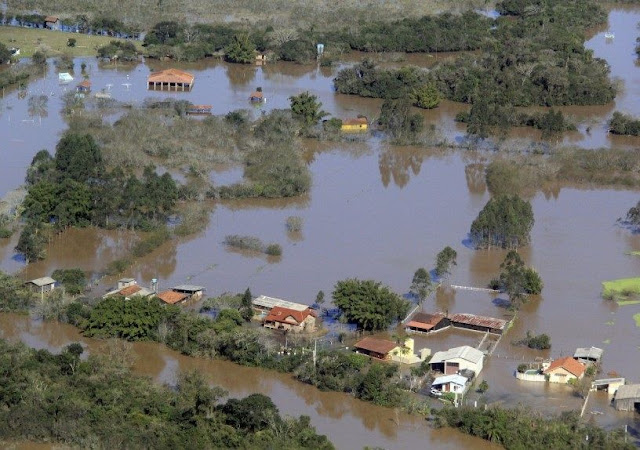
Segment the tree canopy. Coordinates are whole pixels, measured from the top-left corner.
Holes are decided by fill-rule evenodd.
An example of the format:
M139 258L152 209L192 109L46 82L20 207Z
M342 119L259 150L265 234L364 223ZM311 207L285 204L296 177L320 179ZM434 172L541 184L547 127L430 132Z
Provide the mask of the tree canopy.
M509 251L500 267L501 271L498 279L492 281L491 284L494 289L498 289L508 294L511 302L515 306L524 301L526 294L540 294L544 285L538 273L532 268L526 267L520 255L515 250Z
M299 118L306 126L311 126L317 124L323 117L329 114L321 110L322 103L318 101L317 96L311 94L307 91L295 96L289 97L292 111L295 117Z
M471 225L470 237L476 248L486 248L494 246L505 248L516 248L527 245L530 241L530 232L534 223L533 211L529 202L523 200L516 195L500 195L489 200Z
M347 279L337 283L332 294L335 306L339 308L348 321L356 324L366 330L381 330L386 328L395 320L401 319L408 312L409 303L380 283L372 280Z
M451 267L452 265L456 265L457 252L449 246L447 246L437 254L436 261L435 274L439 277L443 276L450 273Z

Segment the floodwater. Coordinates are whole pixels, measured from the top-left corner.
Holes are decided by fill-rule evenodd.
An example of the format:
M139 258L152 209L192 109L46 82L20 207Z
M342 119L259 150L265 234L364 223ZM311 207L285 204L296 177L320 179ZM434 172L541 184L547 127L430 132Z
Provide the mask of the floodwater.
M187 357L156 343L133 343L132 347L134 359L133 369L136 373L150 377L160 383L175 384L179 372L196 370L205 375L210 382L227 390L230 397L242 397L259 392L270 396L282 414L295 416L308 415L319 433L328 435L338 449L360 449L365 446L402 449L407 448L433 448L446 449L469 448L487 449L498 448L485 441L450 430L435 430L430 428L424 419L402 413L393 409L379 407L357 400L346 394L331 392L322 392L313 387L296 381L289 375L253 368L244 367L224 361L216 361ZM104 352L105 342L82 337L74 327L62 324L32 320L27 316L0 313L0 336L11 341L21 340L31 347L57 352L62 347L72 342L81 342L90 353Z
M145 284L158 277L161 289L186 282L205 286L209 297L250 287L254 295L264 294L311 304L319 290L330 293L336 281L351 277L380 280L401 294L407 292L414 272L418 267L433 268L436 254L448 244L459 253L449 281L457 285L484 286L497 274L505 252L498 250L475 251L465 245L470 225L489 197L483 177L485 158L480 154L411 147L393 147L371 138L359 143L304 142L305 156L313 176L312 192L297 199L218 202L212 210L205 231L167 244L137 262L128 274ZM541 410L560 411L578 408L581 404L568 387L521 382L512 375L518 364L540 357L556 357L572 354L576 347L604 347L603 374L614 371L640 383L640 333L631 316L640 311L640 305L617 306L600 298L602 280L638 275L640 260L625 253L640 249L640 238L615 224L638 199L638 192L565 186L531 198L535 219L531 246L520 251L524 259L538 270L545 284L543 296L531 298L519 313L514 326L502 340L480 376L490 384L487 401L512 406L522 403ZM312 415L314 425L343 449L374 445L400 449L426 438L433 447L479 445L456 434L429 431L420 420L403 416L399 429L393 411L365 405L340 394L322 393L277 374L222 363L184 358L157 345L141 344L134 348L145 349L136 369L162 381L171 380L177 368L200 366L212 380L238 396L257 390L270 394L285 413ZM321 99L324 109L339 118L363 114L374 118L382 101L334 94L331 81L337 70L288 64L247 67L212 61L180 66L196 74L195 88L189 93L148 92L144 87L149 70L168 66L157 63L104 67L89 59L87 70L95 91L106 90L115 98L136 103L147 97L176 98L212 104L215 115L246 107L257 117L263 111L288 107L288 96L307 90ZM0 129L7 138L0 151L3 161L0 194L20 185L33 155L42 147L52 151L65 125L59 115L61 94L76 85L60 86L53 67L44 78L29 84L26 94L8 93L0 103ZM640 79L633 52L640 9L613 8L607 25L587 42L597 57L605 57L624 87L613 105L565 110L585 121L577 132L565 136L565 141L589 148L605 146L638 146L640 139L608 136L604 125L615 109L640 116ZM28 267L13 252L17 236L0 243L0 266L11 273L24 269L24 278L48 275L56 268L77 266L95 272L126 252L134 237L130 233L88 229L65 232L50 244L48 259ZM426 302L424 309L508 317L503 301L483 293L462 291L439 294ZM78 338L73 328L24 321L0 320L4 336L23 339L27 344L55 349ZM259 255L229 251L222 243L228 234L246 234L283 245L283 256L275 261ZM465 106L444 101L439 108L423 113L450 140L464 136L464 127L452 119ZM591 400L587 408L606 412L594 418L610 428L627 424L640 429L639 416L615 413L601 396ZM419 344L435 351L465 343L476 345L482 337L470 332L419 339ZM551 335L552 350L539 352L510 345L529 331ZM241 169L212 172L212 181L222 185L240 179ZM47 113L29 111L28 97L41 94L49 96ZM294 215L304 218L303 229L294 235L286 232L286 218ZM248 94L260 85L268 101L255 109L248 101ZM116 280L106 278L93 291L99 295ZM535 131L516 129L515 137L532 137ZM616 33L613 42L604 39L606 29ZM78 59L74 76L80 77Z

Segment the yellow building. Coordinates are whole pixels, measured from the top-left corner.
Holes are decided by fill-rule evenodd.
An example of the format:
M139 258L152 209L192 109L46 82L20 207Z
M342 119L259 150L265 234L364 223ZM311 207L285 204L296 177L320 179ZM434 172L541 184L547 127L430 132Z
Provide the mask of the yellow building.
M368 122L366 117L357 117L359 118L348 119L342 120L341 131L366 131L368 128Z

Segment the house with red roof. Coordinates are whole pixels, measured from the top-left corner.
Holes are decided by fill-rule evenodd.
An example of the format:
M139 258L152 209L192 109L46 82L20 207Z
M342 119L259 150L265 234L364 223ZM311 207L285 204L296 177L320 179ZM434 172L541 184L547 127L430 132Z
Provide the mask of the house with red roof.
M573 379L581 379L584 375L586 369L585 365L577 361L570 356L565 357L553 360L547 368L542 373L548 377L549 382L566 384Z
M315 311L309 308L302 311L279 306L275 306L270 310L263 323L263 327L279 330L297 332L311 332L315 331L316 317Z

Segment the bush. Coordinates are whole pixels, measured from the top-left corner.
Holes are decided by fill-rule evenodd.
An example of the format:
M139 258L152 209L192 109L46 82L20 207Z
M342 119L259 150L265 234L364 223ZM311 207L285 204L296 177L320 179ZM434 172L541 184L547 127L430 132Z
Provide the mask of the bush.
M241 249L262 252L263 246L262 241L258 238L253 236L237 235L226 235L224 241L224 243L229 246Z
M286 221L286 226L288 231L291 232L300 232L302 228L303 222L303 218L299 216L289 216Z
M529 368L529 366L528 365L523 363L524 364L519 364L517 368L517 372L520 373L525 373Z
M266 254L272 256L281 256L282 254L282 247L278 244L270 244L266 247L265 252Z
M77 42L75 38L69 38L67 41L67 46L70 47L75 47Z

